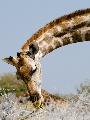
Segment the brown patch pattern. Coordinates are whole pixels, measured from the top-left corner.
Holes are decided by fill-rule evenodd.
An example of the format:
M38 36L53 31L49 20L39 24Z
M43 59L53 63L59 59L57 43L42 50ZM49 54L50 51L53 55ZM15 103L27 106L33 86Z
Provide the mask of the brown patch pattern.
M87 26L89 27L90 25L90 23L87 23L87 21L85 22L83 22L73 26L74 27L67 27L64 29L63 30L63 31L54 35L56 37L61 37L68 33L68 32L72 32L82 27Z
M90 41L90 31L89 29L85 35L85 39L86 41Z
M47 50L47 54L48 53L52 51L53 51L53 47L50 45Z
M72 38L74 43L78 42L82 42L83 40L81 34L81 32L80 31L76 31L72 33Z
M70 43L71 43L70 38L71 37L67 37L63 39L63 44L66 45Z
M36 42L37 38L38 38L44 33L48 30L59 24L60 24L65 21L68 21L73 18L76 18L76 16L79 17L83 15L85 15L90 14L90 8L83 10L79 10L71 14L67 15L66 15L55 20L54 20L48 24L44 26L44 27L40 29L33 35L32 36L31 38L27 40L25 44L23 45L21 49L23 50L28 49L26 48L30 45L28 44L31 44L32 41L35 40Z

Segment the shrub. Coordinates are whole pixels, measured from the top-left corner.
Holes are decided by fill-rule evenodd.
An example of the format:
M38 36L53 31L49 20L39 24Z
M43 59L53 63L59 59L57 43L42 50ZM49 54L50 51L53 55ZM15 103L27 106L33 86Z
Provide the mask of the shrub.
M12 74L6 74L0 77L0 95L3 95L4 93L15 92L17 97L18 96L19 96L23 94L27 91L26 87L22 80L18 80L16 79L16 75Z

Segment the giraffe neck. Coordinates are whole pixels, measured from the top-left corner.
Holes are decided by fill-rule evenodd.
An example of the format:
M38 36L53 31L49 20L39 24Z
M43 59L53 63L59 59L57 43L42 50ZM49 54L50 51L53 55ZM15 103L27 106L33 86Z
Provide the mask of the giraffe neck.
M38 43L40 51L42 55L41 55L42 57L49 53L55 49L56 49L65 45L79 42L88 41L90 40L90 9L85 9L87 10L81 10L80 12L80 10L71 14L64 16L53 21L48 24L44 27L42 28L37 32L28 40L27 41L22 48L22 50L27 50L30 43L34 41L36 41Z

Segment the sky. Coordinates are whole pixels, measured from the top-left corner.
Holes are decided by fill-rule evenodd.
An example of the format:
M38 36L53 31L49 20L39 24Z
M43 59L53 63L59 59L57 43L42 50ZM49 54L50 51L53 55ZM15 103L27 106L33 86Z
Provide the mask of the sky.
M88 0L67 0L69 1L63 0L0 0L0 75L2 75L6 73L15 73L16 69L12 66L7 64L2 61L2 58L10 56L15 56L16 54L27 39L31 37L38 29L42 27L46 24L54 19L66 14L68 14L76 10L88 8L90 7L90 1ZM47 90L52 93L66 94L71 93L75 93L77 88L79 87L82 82L86 81L90 81L90 52L89 54L90 48L90 42L82 42L84 43L79 43L66 46L65 46L54 51L46 56L41 60L42 66L42 77L43 81L42 84L43 88Z

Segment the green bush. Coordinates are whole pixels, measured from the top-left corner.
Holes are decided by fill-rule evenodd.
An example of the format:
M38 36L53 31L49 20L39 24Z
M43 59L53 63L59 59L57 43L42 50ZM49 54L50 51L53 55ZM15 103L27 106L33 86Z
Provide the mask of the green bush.
M26 87L22 80L18 80L16 79L16 75L12 74L6 74L0 77L0 95L2 95L9 92L15 92L17 96L19 96L23 94L27 91Z

